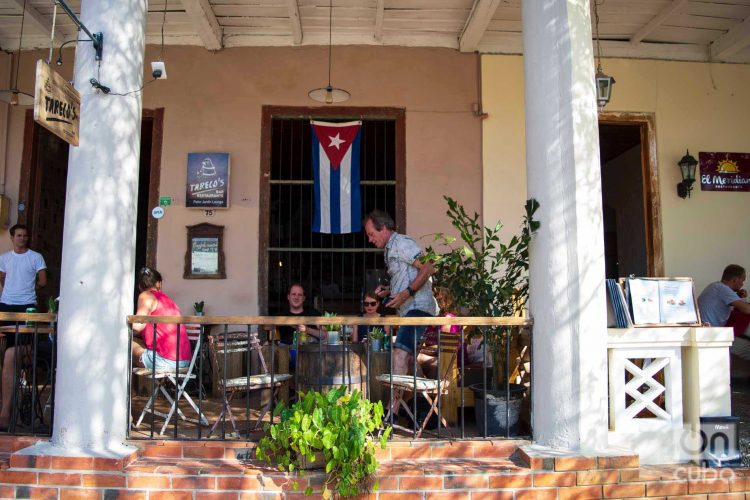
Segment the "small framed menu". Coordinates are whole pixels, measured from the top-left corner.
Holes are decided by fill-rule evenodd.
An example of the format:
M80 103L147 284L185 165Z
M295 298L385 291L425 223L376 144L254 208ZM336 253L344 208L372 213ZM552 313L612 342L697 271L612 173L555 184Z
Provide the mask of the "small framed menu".
M192 226L187 226L187 249L185 258L184 279L226 279L223 248L223 231L225 227L204 223Z
M634 326L700 326L699 312L697 308L692 278L628 278L626 282Z

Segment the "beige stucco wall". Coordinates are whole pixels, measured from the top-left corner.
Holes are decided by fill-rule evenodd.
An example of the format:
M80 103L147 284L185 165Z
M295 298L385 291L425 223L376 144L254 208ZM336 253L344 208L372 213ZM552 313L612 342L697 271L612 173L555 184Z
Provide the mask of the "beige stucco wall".
M166 47L164 54L168 78L145 85L143 108L165 108L160 195L174 197L175 203L159 223L157 266L165 278L165 289L186 312L192 312L192 301L205 299L209 314L254 314L258 312L257 284L261 113L263 105L292 106L319 105L307 97L308 90L327 84L327 47L272 48L233 48L214 53L195 47ZM397 107L406 109L406 204L407 232L416 237L448 229L442 196L445 192L462 201L472 211L481 209L481 123L471 110L479 94L477 56L444 49L420 49L361 47L335 47L333 53L333 83L353 93L346 106ZM201 210L184 208L187 152L228 151L231 157L230 209L208 219ZM186 245L186 225L207 222L224 225L227 280L186 280L182 278ZM11 110L6 191L17 204L23 133L23 107ZM47 54L24 54L21 80L24 85L33 88L33 61ZM147 76L150 80L149 61L157 60L159 48L150 46L146 51ZM65 76L72 66L72 53L68 52L62 71ZM119 87L117 82L103 82L115 92L129 91ZM0 250L10 243L0 236Z
M750 267L750 220L745 215L750 205L750 193L701 192L697 185L690 199L684 200L677 196L675 187L680 178L677 162L688 147L696 159L699 151L749 152L750 129L750 66L637 60L605 60L603 65L606 72L616 78L612 100L605 110L655 114L659 186L661 200L665 273L670 276L693 276L698 293L709 282L719 279L723 267L730 262ZM502 215L504 220L517 220L525 195L525 184L523 140L523 58L515 56L482 56L482 80L484 107L491 117L484 121L483 135L484 151L484 213L487 221Z

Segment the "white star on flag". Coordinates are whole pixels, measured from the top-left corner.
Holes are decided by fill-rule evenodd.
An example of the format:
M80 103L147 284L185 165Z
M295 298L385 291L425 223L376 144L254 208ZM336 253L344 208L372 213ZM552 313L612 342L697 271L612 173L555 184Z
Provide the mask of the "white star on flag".
M335 137L329 136L330 141L331 141L328 147L335 147L340 150L340 145L343 143L348 142L340 138L340 134L337 134Z

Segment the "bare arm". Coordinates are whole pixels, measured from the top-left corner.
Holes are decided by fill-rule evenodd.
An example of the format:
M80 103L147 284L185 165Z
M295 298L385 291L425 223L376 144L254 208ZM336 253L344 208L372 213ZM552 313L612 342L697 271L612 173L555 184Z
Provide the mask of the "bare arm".
M4 289L5 283L6 273L4 272L0 272L0 284Z
M38 288L42 288L46 286L47 284L47 273L46 269L42 269L37 272L36 287Z
M409 287L415 292L420 289L434 272L434 264L430 261L422 263L419 259L416 259L412 264L418 271L417 275L409 285ZM387 305L392 308L397 308L404 304L411 296L407 288L395 295Z
M750 303L747 302L743 300L737 300L729 304L732 306L736 309L746 314L750 314Z
M156 309L158 302L153 294L148 291L146 291L139 294L137 306L136 315L143 316L147 316ZM132 327L134 331L139 332L143 331L146 327L146 323L133 323Z

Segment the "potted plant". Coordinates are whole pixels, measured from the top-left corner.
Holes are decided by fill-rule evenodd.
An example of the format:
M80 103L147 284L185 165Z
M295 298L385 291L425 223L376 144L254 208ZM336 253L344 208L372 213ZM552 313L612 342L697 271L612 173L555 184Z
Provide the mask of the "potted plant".
M459 231L459 239L440 233L433 237L443 252L428 247L424 258L434 260L436 271L435 278L436 284L446 289L461 308L461 314L470 316L503 317L513 316L518 310L524 307L528 298L528 249L533 235L541 224L533 218L540 204L534 199L527 200L520 234L514 235L506 244L500 241L501 222L483 228L476 211L471 217L458 202L444 195L448 207L447 214L453 227ZM500 326L471 332L470 337L481 337L492 360L492 374L486 391L483 384L476 384L471 387L476 396L475 408L477 421L483 431L485 398L489 415L486 435L504 435L506 431L506 404L510 404L511 416L508 425L513 433L519 416L524 387L510 384L511 401L507 403L505 385L500 383L508 378L506 367L506 342L511 341L511 331Z
M370 339L371 350L377 352L382 351L382 345L385 334L383 328L377 327L371 329L367 337Z
M291 407L285 407L282 401L275 409L274 415L282 417L280 423L264 426L269 435L261 439L256 449L256 458L269 463L274 460L280 470L289 472L300 471L308 464L324 466L327 476L322 492L323 498L330 498L334 489L342 497L358 495L365 487L378 466L375 454L377 442L384 449L392 428L384 428L382 422L384 414L381 402L369 402L357 389L347 395L345 385L324 393L315 391L301 392L297 401ZM305 495L313 494L312 486L305 489ZM377 481L372 489L377 490Z
M199 301L201 302L196 302L194 303L194 307L195 315L198 316L203 316L204 314L204 309L205 301Z
M340 334L340 325L334 324L329 324L323 326L327 333L327 343L332 344L336 344L339 342ZM330 318L338 316L336 313L329 312L325 312L324 317Z

